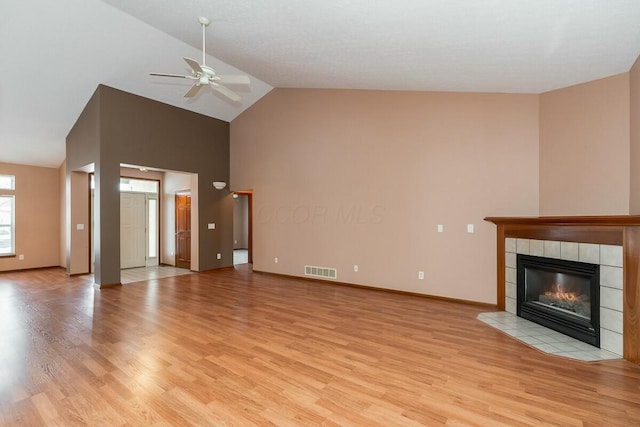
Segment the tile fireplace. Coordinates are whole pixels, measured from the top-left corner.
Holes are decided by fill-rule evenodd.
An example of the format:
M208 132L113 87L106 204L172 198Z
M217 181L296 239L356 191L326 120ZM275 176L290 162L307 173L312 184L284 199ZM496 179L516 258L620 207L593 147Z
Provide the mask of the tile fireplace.
M536 306L542 307L544 313L551 312L566 314L579 323L587 318L595 333L594 345L598 345L597 328L600 333L599 342L600 348L624 357L628 361L640 364L640 216L622 215L618 216L534 217L489 217L484 219L497 225L497 286L496 291L498 308L515 315L524 311L518 308L518 259L527 256L596 265L599 277L599 292L593 294L593 289L585 290L586 282L564 286L567 281L549 289L531 289L528 296L530 300L526 307ZM593 323L598 316L599 328ZM597 309L593 304L597 298L599 305ZM590 309L585 307L588 298ZM571 286L573 290L567 290L566 286ZM520 297L526 299L526 293Z

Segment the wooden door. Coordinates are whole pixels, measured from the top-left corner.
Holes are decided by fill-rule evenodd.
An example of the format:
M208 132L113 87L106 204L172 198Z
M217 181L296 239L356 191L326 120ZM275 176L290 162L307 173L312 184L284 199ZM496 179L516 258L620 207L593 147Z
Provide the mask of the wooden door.
M191 265L191 196L184 194L176 194L175 203L175 218L176 222L175 227L176 231L175 252L175 263L176 267L189 269Z

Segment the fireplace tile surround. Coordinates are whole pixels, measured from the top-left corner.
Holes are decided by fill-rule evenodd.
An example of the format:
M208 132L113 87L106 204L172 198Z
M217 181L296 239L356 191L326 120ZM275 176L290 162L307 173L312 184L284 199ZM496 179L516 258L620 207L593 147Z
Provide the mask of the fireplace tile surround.
M601 345L622 353L623 359L640 365L640 215L612 215L608 216L558 216L536 217L488 217L484 219L496 225L496 275L496 303L499 310L514 310L508 298L514 296L511 284L517 282L513 275L513 258L521 251L560 259L564 257L571 260L597 261L600 266L601 289L599 297L604 308L600 310L602 326Z
M554 241L517 238L505 238L505 311L515 315L517 308L516 300L517 296L517 271L516 260L517 254L530 255L548 258L582 262L600 265L600 348L621 356L623 352L623 296L622 292L623 282L623 250L622 246L598 244Z

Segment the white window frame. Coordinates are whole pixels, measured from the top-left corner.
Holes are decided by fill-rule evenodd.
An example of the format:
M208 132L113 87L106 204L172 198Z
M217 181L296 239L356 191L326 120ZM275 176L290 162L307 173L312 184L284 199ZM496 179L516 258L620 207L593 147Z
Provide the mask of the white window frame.
M0 224L0 229L4 229L8 228L10 231L11 240L11 244L10 251L6 253L0 253L0 257L4 257L15 256L16 251L15 250L15 195L0 194L0 198L6 198L11 200L11 215L10 224Z

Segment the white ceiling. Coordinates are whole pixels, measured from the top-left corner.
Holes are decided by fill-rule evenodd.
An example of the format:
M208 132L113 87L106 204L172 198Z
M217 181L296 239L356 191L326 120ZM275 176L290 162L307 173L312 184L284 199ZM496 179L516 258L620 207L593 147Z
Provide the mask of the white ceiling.
M640 1L634 0L191 0L187 1L163 0L1 0L0 5L0 161L58 167L64 158L64 139L99 82L229 122L274 87L339 88L398 90L539 93L628 71L640 52ZM148 72L186 73L183 55L200 60L201 32L197 19L201 14L213 20L207 31L207 62L222 74L243 72L252 75L252 88L237 105L204 90L194 99L183 99L190 82L147 76Z

